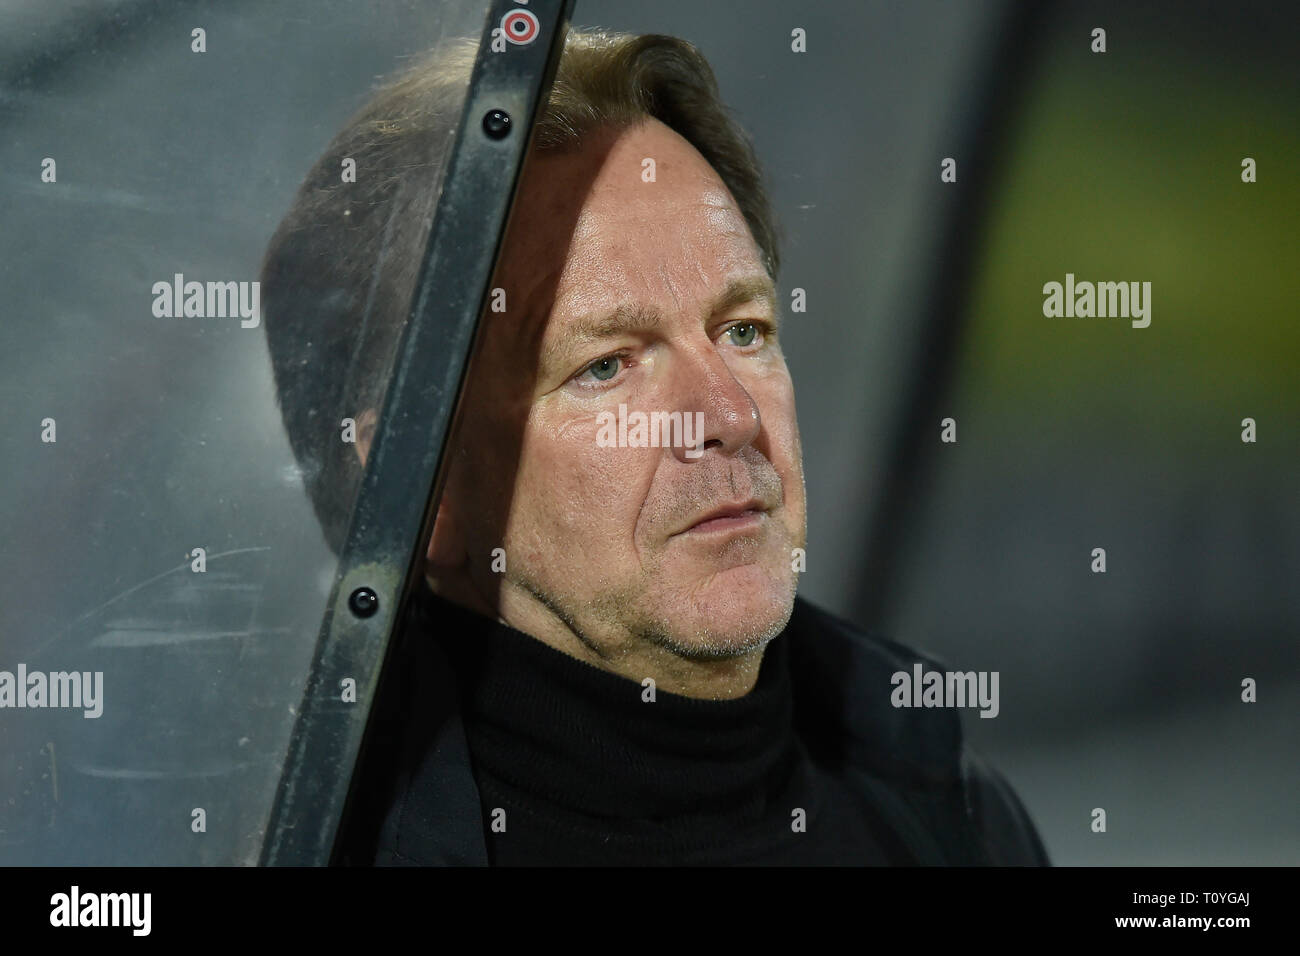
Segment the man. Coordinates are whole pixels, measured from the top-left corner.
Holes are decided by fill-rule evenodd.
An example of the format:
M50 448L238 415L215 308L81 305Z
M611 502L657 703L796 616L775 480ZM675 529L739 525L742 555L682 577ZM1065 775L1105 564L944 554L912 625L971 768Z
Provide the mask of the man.
M429 586L399 641L344 844L347 861L407 864L1040 864L1047 856L1023 808L1003 779L965 750L955 711L891 707L891 676L928 659L869 636L796 598L798 558L805 544L806 506L793 386L782 354L776 234L750 143L722 107L711 71L694 47L669 37L571 33L522 180L492 287L504 291L505 311L486 311L425 565ZM327 533L335 545L370 441L384 352L374 341L377 296L399 316L419 252L418 213L431 185L410 173L445 132L472 48L446 50L377 97L327 150L271 244L264 276L268 334L285 420ZM333 183L340 157L354 157L376 185L352 192ZM363 429L354 450L339 442L333 422L356 413Z

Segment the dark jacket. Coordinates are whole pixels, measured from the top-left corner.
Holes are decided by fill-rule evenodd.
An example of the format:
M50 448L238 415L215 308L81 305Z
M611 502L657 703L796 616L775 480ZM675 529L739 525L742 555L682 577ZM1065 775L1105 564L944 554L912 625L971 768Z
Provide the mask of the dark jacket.
M881 831L891 835L890 859L918 865L1049 865L1046 851L1023 805L1003 777L965 746L959 710L944 708L896 708L890 703L891 677L920 661L927 670L947 670L939 661L864 632L799 598L788 626L795 731L816 763L838 774L875 808ZM483 816L447 658L430 635L438 625L438 599L419 597L393 651L337 856L341 863L357 865L488 865Z

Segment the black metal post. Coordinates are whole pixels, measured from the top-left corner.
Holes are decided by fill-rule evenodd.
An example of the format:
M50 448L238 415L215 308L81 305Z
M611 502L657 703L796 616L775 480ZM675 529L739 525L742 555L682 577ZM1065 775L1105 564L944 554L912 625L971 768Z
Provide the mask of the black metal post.
M454 140L450 148L442 188L413 299L328 606L264 840L262 865L322 865L329 864L393 634L402 622L432 522L442 476L443 455L536 114L551 86L574 0L532 0L527 4L497 0L491 5ZM525 30L534 16L537 38L497 54L491 51L492 31L511 13ZM345 676L356 680L356 704L341 701L338 682Z

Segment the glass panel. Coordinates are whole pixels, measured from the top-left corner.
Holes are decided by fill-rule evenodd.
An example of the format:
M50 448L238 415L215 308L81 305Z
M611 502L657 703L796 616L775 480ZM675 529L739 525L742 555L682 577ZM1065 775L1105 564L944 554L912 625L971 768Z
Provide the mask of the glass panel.
M381 232L383 255L342 260L403 269L422 252L450 136L430 133L420 167L395 195L375 169L358 168L355 183L329 141L380 83L446 37L479 37L488 7L482 0L290 0L281 3L115 4L11 5L3 17L0 162L7 171L0 298L7 306L1 325L4 483L0 501L5 546L0 559L0 754L0 864L254 864L337 562L316 511L334 535L345 529L362 470L341 423L382 393L407 301L357 298L367 278L313 265L309 218L281 261L303 269L262 274L263 253L309 170L341 191L318 214L381 216L400 207L407 230ZM294 337L291 321L342 308L365 322L362 346L335 355L329 337ZM317 431L294 455L277 403L277 375L286 401ZM455 81L440 107L458 116L466 82ZM268 358L268 330L289 329L273 363ZM344 376L289 373L343 364ZM400 274L408 300L415 272Z

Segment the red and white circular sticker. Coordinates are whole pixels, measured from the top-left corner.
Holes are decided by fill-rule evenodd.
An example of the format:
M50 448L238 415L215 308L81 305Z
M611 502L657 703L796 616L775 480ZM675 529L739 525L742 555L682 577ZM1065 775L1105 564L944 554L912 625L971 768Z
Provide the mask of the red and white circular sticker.
M512 43L519 45L525 45L535 40L540 31L540 26L537 16L530 11L522 10L515 10L506 14L501 21L501 29L504 36Z

